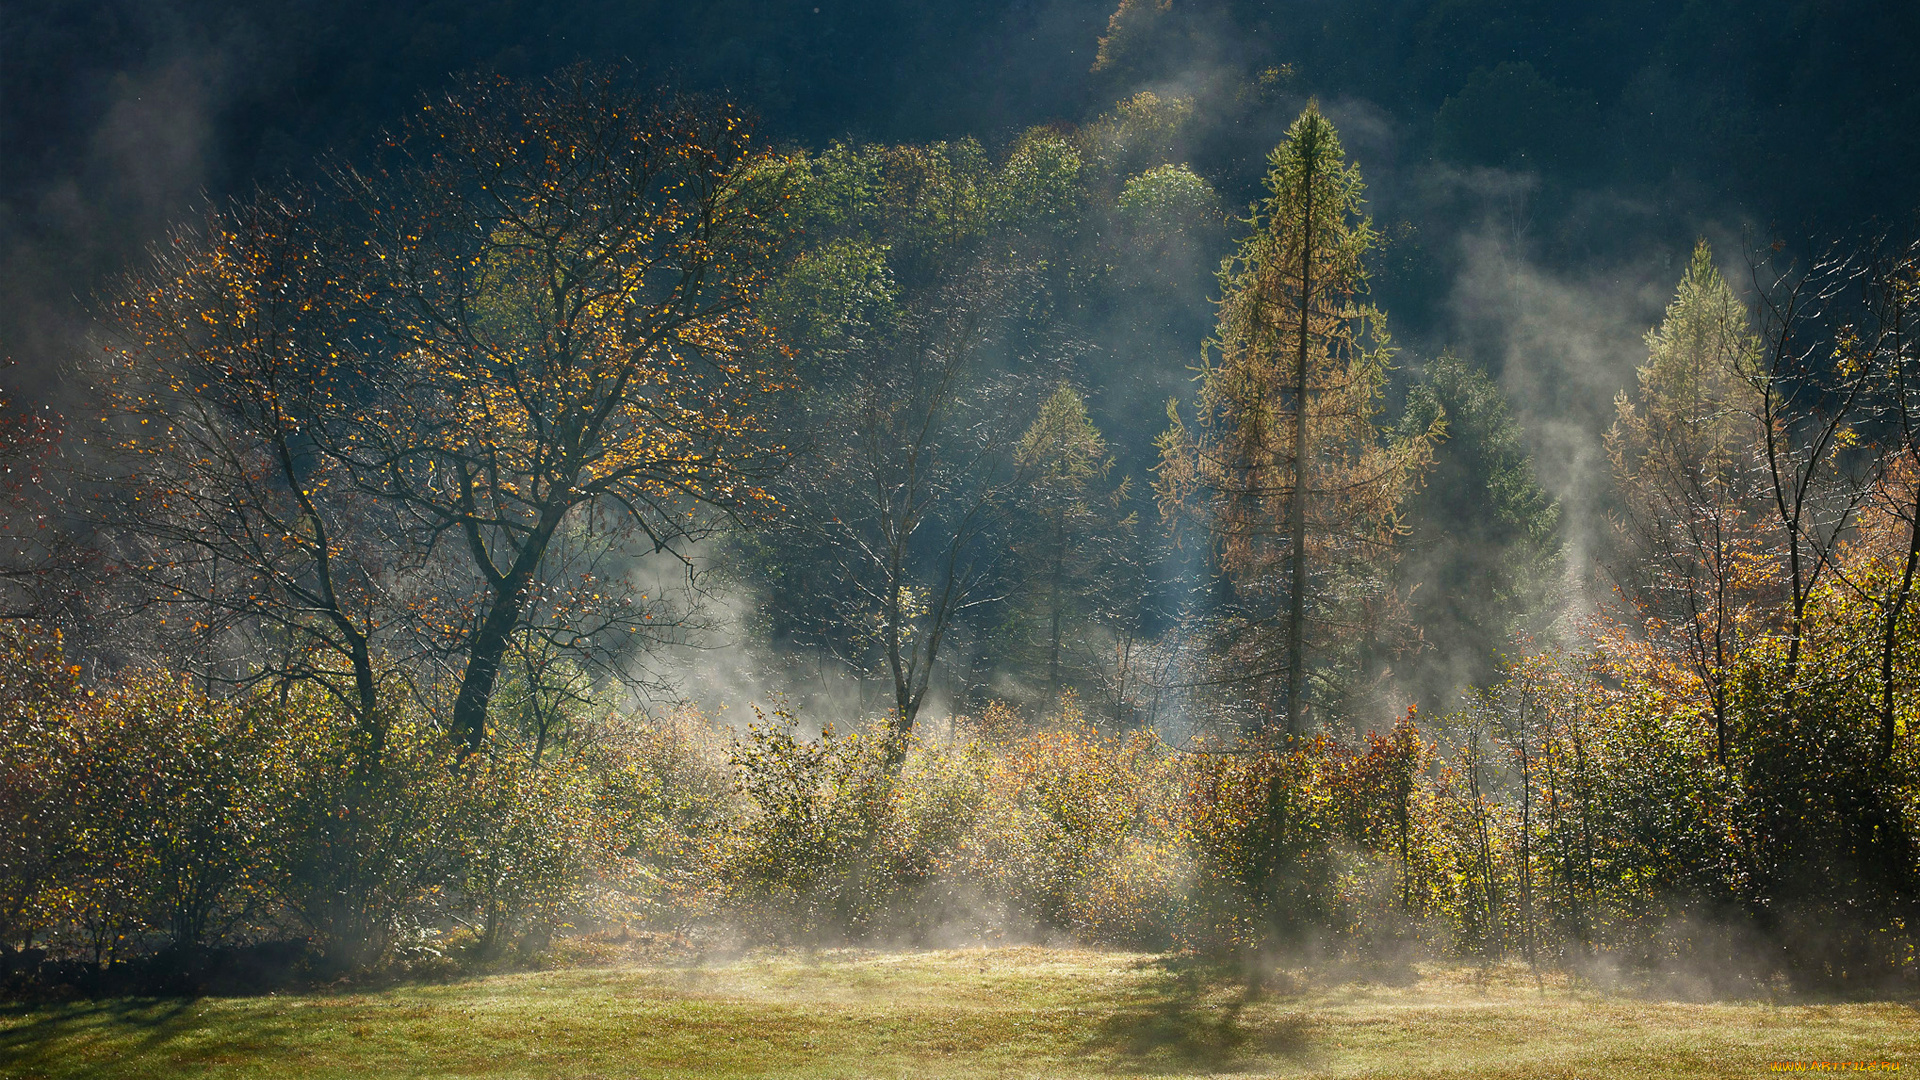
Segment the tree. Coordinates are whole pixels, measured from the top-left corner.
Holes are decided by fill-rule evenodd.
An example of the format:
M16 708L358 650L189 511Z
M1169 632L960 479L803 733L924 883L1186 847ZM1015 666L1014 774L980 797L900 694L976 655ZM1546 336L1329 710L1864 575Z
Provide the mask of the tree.
M314 683L340 699L366 728L377 756L382 649L405 604L390 595L393 582L420 568L420 555L399 544L389 516L357 490L342 450L359 396L346 356L378 347L348 317L355 300L317 228L310 200L262 196L211 210L197 227L178 228L148 267L129 273L107 307L105 364L96 375L106 454L94 510L130 580L147 594L133 598L130 609L159 608L154 624L172 652L208 679L244 685L262 681Z
M751 515L772 506L761 484L783 457L766 412L786 385L784 353L753 307L779 245L780 176L750 144L750 123L730 106L689 99L650 99L619 88L608 74L578 67L537 85L485 78L421 109L367 169L335 164L327 187L218 208L199 230L185 230L116 296L104 399L125 497L107 501L129 558L155 588L154 599L211 642L230 629L253 636L225 662L230 680L303 679L329 686L371 725L382 680L405 678L421 696L437 697L442 661L456 686L448 727L469 752L486 739L489 704L504 661L516 641L545 658L611 661L651 632L657 607L618 580L635 558L705 534L718 514Z
M1013 460L1022 481L1017 494L1024 512L1010 547L1019 565L1005 633L1011 651L1038 658L1045 673L1046 703L1050 708L1060 699L1063 667L1069 676L1093 659L1088 648L1074 648L1091 624L1117 617L1129 603L1122 590L1140 588L1124 543L1132 534L1135 516L1124 512L1131 481L1124 479L1110 491L1100 490L1113 464L1104 438L1088 416L1083 398L1064 382L1042 404L1039 414L1015 448Z
M4 394L0 394L0 620L44 619L55 613L83 559L56 517L59 500L55 499L48 467L54 462L61 434L58 418L44 410L18 411Z
M1660 326L1647 333L1648 362L1638 370L1637 403L1623 392L1616 400L1618 418L1605 439L1624 511L1618 522L1634 569L1622 577L1624 590L1680 649L1705 690L1714 721L1718 761L1725 762L1728 749L1728 674L1747 637L1760 630L1777 575L1764 533L1767 490L1757 451L1765 442L1752 377L1759 343L1749 328L1747 311L1714 265L1709 245L1701 240Z
M1899 661L1910 646L1911 606L1920 569L1920 381L1916 369L1916 313L1920 311L1920 242L1899 246L1881 237L1864 251L1859 308L1837 337L1846 363L1870 373L1874 388L1866 409L1880 438L1853 556L1835 565L1841 582L1877 610L1879 626L1873 649L1874 682L1878 688L1876 758L1882 768L1891 762L1899 723Z
M771 308L809 383L790 426L799 436L795 464L776 488L786 512L772 534L741 544L758 585L766 591L774 641L824 650L856 673L874 673L890 691L891 762L897 765L942 663L951 660L956 638L974 628L1001 600L1009 518L1020 485L1014 451L1033 409L1033 391L1072 347L1055 336L1049 264L1076 224L1080 197L1078 156L1058 137L1037 134L995 163L974 143L836 148L797 163L796 213L808 234L808 246L774 290Z
M1863 331L1855 337L1884 376L1882 408L1893 414L1898 435L1883 454L1877 493L1899 526L1886 531L1905 535L1905 549L1897 555L1898 572L1876 598L1881 617L1877 662L1879 699L1878 759L1882 767L1892 760L1897 723L1895 660L1901 650L1920 563L1920 417L1920 372L1916 370L1920 324L1920 243L1883 252L1872 262Z
M783 503L796 509L786 522L790 542L816 560L808 572L826 594L799 598L790 614L810 622L826 616L823 639L860 670L876 661L892 689L890 761L897 764L928 692L943 648L965 614L998 598L989 588L1005 553L1001 533L1006 505L1017 487L1016 465L1008 451L1017 435L1011 419L1027 411L1014 384L981 371L1005 294L1005 274L978 266L915 315L903 315L822 406L810 451L781 487Z
M1445 697L1465 687L1487 688L1500 679L1499 657L1549 604L1559 563L1558 504L1540 488L1521 430L1496 382L1486 373L1450 353L1426 362L1410 400L1402 431L1423 430L1442 420L1446 430L1424 484L1406 507L1410 528L1400 574L1407 587L1408 612L1434 659L1426 667L1421 711L1438 713L1453 705Z
M1197 417L1190 427L1170 405L1171 429L1161 438L1162 464L1157 490L1166 516L1197 515L1205 525L1215 557L1249 628L1244 684L1283 678L1282 717L1289 733L1305 730L1309 650L1362 634L1389 595L1380 572L1401 531L1400 504L1429 458L1436 428L1390 437L1378 423L1389 352L1381 313L1362 301L1367 276L1361 259L1375 241L1370 224L1363 216L1358 169L1347 162L1333 126L1310 103L1269 159L1266 198L1248 219L1252 232L1220 272L1219 326L1203 360ZM1270 605L1284 609L1284 621L1276 626L1267 613Z
M1798 694L1809 609L1870 491L1859 470L1850 467L1861 424L1881 379L1850 322L1841 316L1846 297L1860 276L1859 257L1835 245L1804 270L1790 265L1758 292L1759 348L1745 373L1758 423L1760 459L1771 528L1780 531L1775 547L1784 563L1787 610L1773 621L1786 644L1782 705L1790 715Z
M606 554L635 536L657 553L705 533L715 511L750 515L773 506L762 484L781 456L766 420L772 397L786 387L783 356L754 306L778 243L778 170L764 169L745 117L729 106L686 99L647 100L620 89L602 74L580 67L535 86L485 79L426 107L392 141L388 161L368 172L340 166L334 176L351 208L365 310L390 342L385 355L365 358L371 399L359 407L340 450L359 486L404 514L417 550L456 553L481 586L442 628L452 654L464 660L449 727L470 750L485 739L488 703L514 635L529 626L563 648L595 657L649 621L628 591L607 580ZM562 553L584 568L558 581Z

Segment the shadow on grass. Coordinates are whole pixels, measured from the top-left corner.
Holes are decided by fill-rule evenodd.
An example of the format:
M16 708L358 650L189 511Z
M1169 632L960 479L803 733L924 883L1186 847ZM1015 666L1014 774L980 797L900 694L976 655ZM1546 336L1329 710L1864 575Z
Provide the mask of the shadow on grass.
M1111 1013L1091 1035L1087 1049L1094 1053L1106 1052L1119 1058L1129 1070L1146 1072L1229 1071L1264 1057L1302 1058L1308 1049L1308 1027L1300 1017L1249 1016L1246 1009L1260 999L1260 991L1228 976L1223 968L1185 958L1161 956L1138 965L1152 974L1142 987L1110 1001Z
M196 1002L190 998L128 998L55 1004L15 1004L0 1008L0 1074L23 1076L73 1073L80 1064L74 1060L74 1043L87 1041L96 1032L115 1042L120 1050L137 1053L153 1050L193 1026L186 1016ZM134 1031L140 1034L130 1039L124 1037Z
M256 1013L238 1017L210 1017L197 1008L201 999L184 997L132 997L0 1006L0 1076L57 1078L114 1075L138 1076L192 1074L211 1063L274 1059L294 1044L295 1026L287 1017L262 1017Z

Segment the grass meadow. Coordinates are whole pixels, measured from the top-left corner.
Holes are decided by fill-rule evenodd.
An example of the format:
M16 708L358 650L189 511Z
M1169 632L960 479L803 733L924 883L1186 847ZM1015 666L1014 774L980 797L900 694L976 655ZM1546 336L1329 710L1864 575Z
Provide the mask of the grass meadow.
M1106 951L1026 947L897 953L847 952L757 955L717 962L567 968L357 991L302 992L237 998L127 999L7 1006L0 1014L0 1073L22 1078L349 1077L593 1078L854 1077L1736 1077L1798 1071L1920 1070L1920 1009L1914 1002L1703 1001L1533 977L1524 967L1421 966L1380 980L1300 974L1262 990L1177 957Z

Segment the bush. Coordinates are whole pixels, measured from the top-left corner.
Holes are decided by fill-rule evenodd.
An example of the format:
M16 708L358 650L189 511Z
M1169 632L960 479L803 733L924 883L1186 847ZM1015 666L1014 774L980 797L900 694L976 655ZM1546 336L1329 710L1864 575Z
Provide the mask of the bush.
M1168 942L1190 870L1173 816L1180 780L1170 753L1151 734L1105 735L1087 724L1071 697L1054 725L995 746L988 757L985 803L976 824L962 844L959 872L977 881L1004 905L1006 918L1016 929L1064 932L1084 940L1113 944L1152 945Z
M261 837L284 792L286 777L272 753L275 719L255 702L212 700L179 677L138 670L95 692L79 689L78 670L61 663L57 635L39 638L18 629L0 632L5 678L4 791L0 791L8 872L1 915L7 939L28 943L41 931L56 952L78 952L100 965L132 951L164 947L188 955L258 920L266 906L267 846Z
M0 626L0 966L15 971L42 954L78 970L140 959L185 971L216 967L214 953L261 946L290 963L312 947L328 973L424 954L450 932L473 941L475 958L540 952L558 930L648 926L683 931L712 920L775 939L918 941L1000 934L1191 950L1249 962L1303 949L1405 955L1414 948L1655 969L1684 964L1745 978L1783 969L1814 984L1912 977L1920 855L1920 770L1910 735L1879 756L1872 687L1847 643L1862 636L1859 606L1818 596L1796 675L1777 640L1747 648L1730 670L1731 748L1725 760L1688 672L1619 634L1579 661L1528 658L1469 708L1423 730L1412 718L1349 745L1324 736L1267 748L1221 743L1177 752L1148 733L1112 734L1089 725L1072 698L1037 726L1002 705L891 758L879 732L804 734L784 712L732 734L685 710L658 719L572 717L563 740L497 741L463 760L424 715L402 709L358 721L316 690L216 698L170 674L135 670L87 689L53 634Z
M731 758L746 805L743 817L716 847L714 871L726 903L758 931L796 933L809 940L869 932L894 892L880 835L887 824L892 788L881 737L864 733L836 735L829 726L817 740L800 738L793 716L781 711L770 723L764 717L736 739Z
M604 818L606 850L600 916L623 925L649 922L680 929L710 909L715 885L714 864L726 833L743 813L725 733L692 709L680 709L656 719L616 718L594 741L595 811Z
M944 745L912 739L896 778L886 775L883 747L866 733L800 738L791 716L752 726L738 740L733 758L746 811L722 841L715 863L725 910L762 934L797 934L810 940L873 937L919 941L987 933L1059 934L1100 943L1146 945L1169 942L1190 869L1172 815L1179 783L1173 756L1149 735L1103 736L1070 707L1052 726L1022 735L1001 709L988 727L995 738L966 738Z
M35 933L47 925L58 900L47 894L58 878L70 874L78 854L77 832L90 806L80 797L90 765L90 742L72 717L72 707L85 696L79 681L80 668L64 664L58 634L27 627L0 625L0 940L30 946Z
M79 835L83 864L78 879L82 911L100 927L115 924L124 936L155 930L178 952L193 953L261 916L268 899L263 888L268 852L260 840L282 800L290 779L271 753L277 719L257 701L214 701L178 677L148 671L135 673L88 700L75 717L89 730L94 766L87 789L88 815Z
M1335 928L1342 910L1334 852L1334 808L1327 776L1333 747L1323 740L1309 740L1290 750L1264 749L1206 755L1197 758L1180 807L1183 828L1196 860L1195 884L1183 922L1181 939L1190 947L1208 953L1242 956L1305 945L1319 932Z
M347 970L380 962L395 944L420 937L443 916L450 886L458 881L456 814L462 803L452 745L426 722L405 714L380 720L385 735L377 752L366 744L364 731L317 694L294 693L281 712L282 731L275 744L288 780L286 801L267 830L274 889L287 910L317 938L326 970Z
M493 956L516 934L523 954L543 950L555 929L596 910L601 891L595 888L607 868L609 818L594 804L594 773L585 761L570 758L536 768L519 754L496 754L488 760L471 763L462 780L456 828L463 893L479 914L478 953L483 957Z

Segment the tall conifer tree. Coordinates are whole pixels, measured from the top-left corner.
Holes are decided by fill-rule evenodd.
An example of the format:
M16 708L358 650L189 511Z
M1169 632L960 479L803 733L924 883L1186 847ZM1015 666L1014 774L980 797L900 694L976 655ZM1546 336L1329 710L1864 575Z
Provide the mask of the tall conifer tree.
M1248 221L1252 231L1221 269L1218 326L1202 360L1198 416L1190 426L1171 408L1172 428L1163 436L1158 495L1168 516L1194 514L1204 521L1218 565L1230 582L1250 630L1242 649L1254 653L1233 665L1247 681L1284 678L1284 717L1289 733L1305 728L1309 646L1365 633L1392 599L1383 572L1400 529L1399 504L1430 457L1433 429L1392 439L1378 422L1389 354L1382 313L1365 302L1367 277L1362 258L1375 242L1357 168L1347 161L1333 125L1310 103L1269 159L1267 194Z
M1659 327L1647 333L1648 364L1638 369L1637 393L1616 398L1617 418L1606 445L1620 490L1625 592L1671 638L1706 691L1715 722L1717 758L1724 761L1728 752L1729 676L1735 657L1757 627L1763 601L1777 590L1777 568L1765 534L1767 498L1759 448L1765 441L1760 402L1750 379L1761 343L1751 329L1746 308L1716 268L1709 245L1701 239Z
M1084 400L1072 386L1062 383L1046 401L1014 452L1026 514L1026 528L1009 545L1018 562L1016 594L1004 630L1010 651L1044 674L1046 708L1057 707L1063 689L1072 688L1088 670L1095 627L1110 620L1142 586L1127 550L1137 518L1123 511L1130 498L1130 479L1106 483L1114 462L1106 440L1089 415Z

